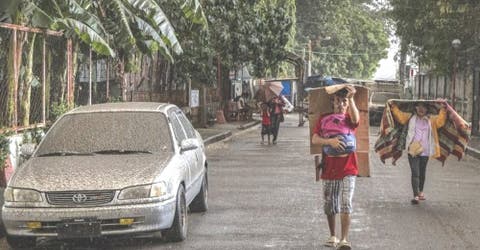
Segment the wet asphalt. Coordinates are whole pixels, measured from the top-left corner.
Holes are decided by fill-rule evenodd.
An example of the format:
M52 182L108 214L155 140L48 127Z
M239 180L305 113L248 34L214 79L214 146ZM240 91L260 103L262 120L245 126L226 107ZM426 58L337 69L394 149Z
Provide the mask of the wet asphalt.
M112 239L92 242L82 241L64 243L50 240L39 240L37 249L333 249L322 246L328 235L328 227L322 211L320 182L315 182L313 159L309 152L308 127L298 127L297 116L289 115L281 127L277 145L260 145L260 128L256 126L233 136L229 139L209 145L207 153L209 161L209 210L205 213L189 214L188 240L180 243L171 243L152 238ZM425 192L427 200L417 205L411 205L410 169L405 155L395 165L381 163L375 153L370 151L370 177L358 177L357 181L350 234L353 249L480 249L480 233L480 161L467 155L460 161L450 156L443 167L439 161L431 160L428 165ZM371 127L370 132L370 144L372 149L379 128ZM0 249L9 249L3 237L0 241Z

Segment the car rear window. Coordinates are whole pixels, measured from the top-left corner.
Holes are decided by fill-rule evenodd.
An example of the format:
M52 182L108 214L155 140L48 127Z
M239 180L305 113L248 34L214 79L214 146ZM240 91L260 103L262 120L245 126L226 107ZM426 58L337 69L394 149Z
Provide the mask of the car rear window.
M38 149L36 155L49 154L59 152L92 153L95 152L112 150L135 151L143 151L153 153L171 151L173 150L167 119L162 113L156 112L98 112L94 113L83 113L67 115L60 119L50 130Z

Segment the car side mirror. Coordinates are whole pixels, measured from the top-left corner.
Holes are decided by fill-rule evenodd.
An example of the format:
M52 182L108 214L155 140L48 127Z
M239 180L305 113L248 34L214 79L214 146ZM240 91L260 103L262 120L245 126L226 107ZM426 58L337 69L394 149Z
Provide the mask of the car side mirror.
M184 139L181 143L180 147L182 152L196 149L201 146L200 145L197 139L191 138L187 139Z
M20 149L20 152L22 156L28 159L29 158L32 156L35 150L36 146L36 144L32 143L25 143L27 144L23 144Z

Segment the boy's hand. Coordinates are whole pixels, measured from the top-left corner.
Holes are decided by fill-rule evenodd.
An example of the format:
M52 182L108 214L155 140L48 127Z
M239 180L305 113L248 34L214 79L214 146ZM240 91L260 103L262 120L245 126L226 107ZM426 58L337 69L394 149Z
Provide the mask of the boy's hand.
M349 98L353 98L356 92L356 90L354 86L348 85L344 88L346 88L348 92L346 97Z
M345 143L341 140L344 139L340 136L338 136L329 139L329 144L330 146L338 151L344 151L345 149Z

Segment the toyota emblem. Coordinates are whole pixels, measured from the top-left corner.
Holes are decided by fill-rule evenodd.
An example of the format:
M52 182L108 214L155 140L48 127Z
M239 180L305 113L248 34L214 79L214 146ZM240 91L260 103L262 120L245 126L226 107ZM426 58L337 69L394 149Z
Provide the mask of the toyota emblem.
M83 203L87 201L87 195L81 193L77 193L72 196L72 199L74 203Z

